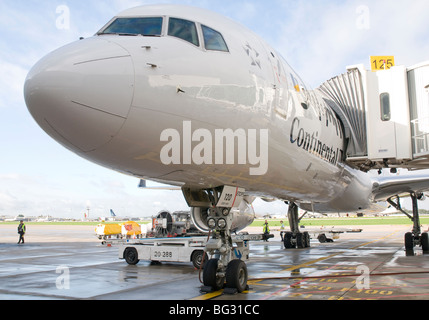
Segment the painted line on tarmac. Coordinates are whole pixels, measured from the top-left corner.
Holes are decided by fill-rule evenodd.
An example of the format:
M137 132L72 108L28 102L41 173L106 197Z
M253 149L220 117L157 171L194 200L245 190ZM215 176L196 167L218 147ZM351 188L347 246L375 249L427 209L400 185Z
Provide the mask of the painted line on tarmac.
M312 265L321 261L327 260L343 253L348 250L353 250L358 248L363 247L376 242L386 239L401 231L397 230L387 235L378 239L358 245L340 252L310 261L306 262L302 264L285 269L279 272L285 272L292 271L306 267ZM214 292L205 294L194 298L189 300L209 300L217 297L223 294L223 290L219 290ZM266 278L252 278L247 281L258 282L264 280L269 280L270 278L264 279ZM292 278L290 277L284 277L287 278ZM282 276L278 278L283 278Z

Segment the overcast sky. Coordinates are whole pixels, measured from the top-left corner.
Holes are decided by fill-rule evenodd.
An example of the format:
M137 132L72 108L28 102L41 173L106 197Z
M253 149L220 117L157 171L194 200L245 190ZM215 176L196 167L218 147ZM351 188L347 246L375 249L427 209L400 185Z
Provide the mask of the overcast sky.
M182 1L82 0L0 0L0 215L12 215L23 214L27 216L51 215L72 218L81 218L89 206L91 217L107 216L111 207L118 215L139 216L151 216L164 209L171 211L188 209L179 191L144 191L137 188L138 180L105 169L80 158L62 147L46 135L36 124L28 112L23 99L23 86L27 73L36 62L52 50L83 37L90 37L117 13L125 9L143 4L158 3L177 3L197 6L213 10L237 20L258 34L277 49L300 75L309 86L316 88L324 81L345 71L346 66L361 63L370 68L369 55L395 55L396 64L409 66L429 59L429 0L376 0L372 1L306 0L250 0ZM273 214L285 214L287 207L280 202L265 204L261 201L256 201L254 206L257 211L268 211Z

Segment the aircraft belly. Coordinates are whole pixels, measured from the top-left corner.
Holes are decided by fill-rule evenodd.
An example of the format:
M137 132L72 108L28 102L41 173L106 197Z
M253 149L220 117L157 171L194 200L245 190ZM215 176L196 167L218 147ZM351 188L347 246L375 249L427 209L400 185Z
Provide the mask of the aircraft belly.
M372 189L371 185L372 185L371 181L367 175L361 172L345 166L338 183L339 187L338 192L331 200L323 203L318 203L314 205L315 212L328 213L334 213L361 212L368 209L371 209L374 205L371 199Z

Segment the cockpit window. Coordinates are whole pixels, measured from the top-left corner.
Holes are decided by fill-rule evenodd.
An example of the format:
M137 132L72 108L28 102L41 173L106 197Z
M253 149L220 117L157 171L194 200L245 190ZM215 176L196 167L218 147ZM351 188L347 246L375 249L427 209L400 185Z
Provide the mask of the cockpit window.
M98 34L108 34L131 35L156 36L161 36L162 29L163 19L162 17L147 17L143 18L118 18L113 21L110 25Z
M168 35L182 39L191 43L195 45L195 46L199 46L199 42L197 30L195 23L187 20L180 19L174 18L170 18L169 21Z
M223 37L221 33L206 26L202 25L202 29L204 38L205 46L206 50L210 50L219 51L229 52L229 50Z

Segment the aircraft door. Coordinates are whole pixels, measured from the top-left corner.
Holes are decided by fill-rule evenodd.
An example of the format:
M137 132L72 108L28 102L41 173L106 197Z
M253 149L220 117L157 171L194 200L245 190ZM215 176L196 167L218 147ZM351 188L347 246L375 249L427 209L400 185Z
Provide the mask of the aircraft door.
M271 65L272 74L273 80L274 96L272 110L272 117L275 114L281 115L282 117L286 118L287 114L288 99L287 94L288 84L287 86L286 72L280 57L276 52L268 50L268 54Z

